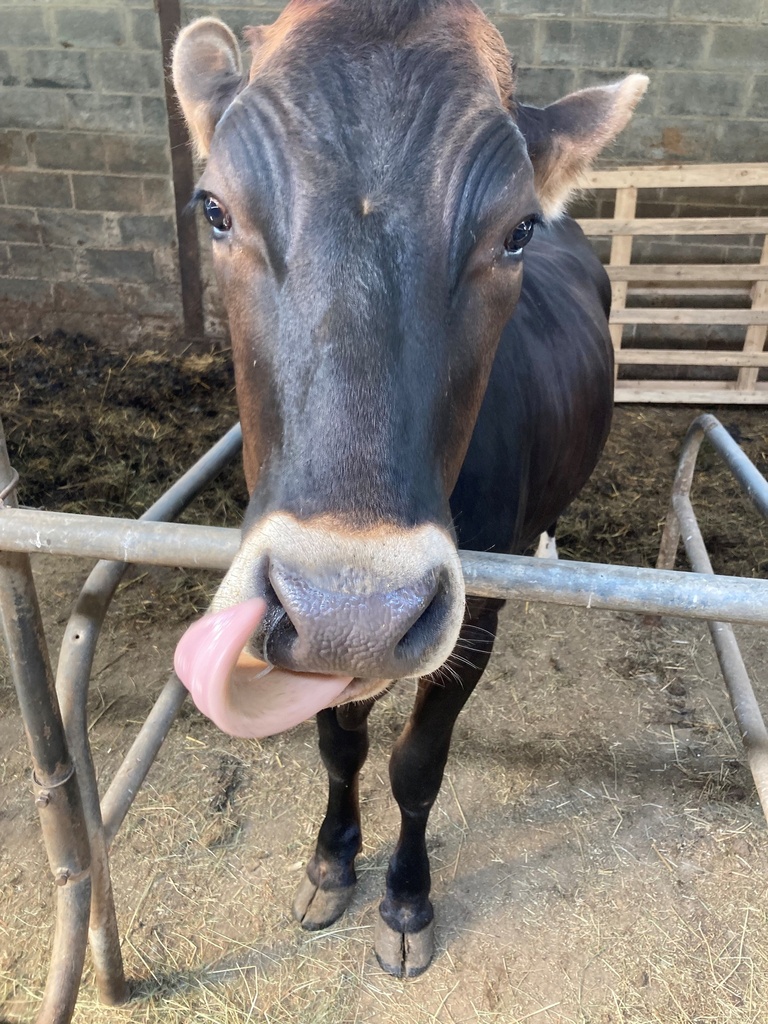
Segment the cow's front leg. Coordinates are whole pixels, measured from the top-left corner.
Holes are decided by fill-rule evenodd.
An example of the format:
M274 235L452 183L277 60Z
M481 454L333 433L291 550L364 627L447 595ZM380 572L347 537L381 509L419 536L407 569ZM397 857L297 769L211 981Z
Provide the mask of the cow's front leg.
M326 814L319 832L316 849L294 899L293 914L305 929L316 930L329 926L342 915L350 903L356 882L354 860L361 847L361 834L358 792L358 775L368 753L367 717L375 700L371 700L342 708L322 710L317 716L320 754L329 776L329 794Z
M441 785L455 721L486 667L496 632L498 611L503 602L470 600L458 647L447 666L433 675L421 679L415 705L410 719L394 748L390 763L392 790L401 812L401 828L397 846L389 864L386 895L380 906L376 929L375 948L378 961L384 970L397 976L414 977L427 969L434 951L434 911L429 897L431 882L425 834L428 817Z

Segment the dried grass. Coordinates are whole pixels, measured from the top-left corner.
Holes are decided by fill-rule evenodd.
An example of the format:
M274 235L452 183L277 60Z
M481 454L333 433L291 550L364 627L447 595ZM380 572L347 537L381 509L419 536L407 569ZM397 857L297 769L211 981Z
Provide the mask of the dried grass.
M504 613L496 654L456 732L445 784L432 816L428 839L439 925L437 958L427 975L406 984L383 975L372 954L373 924L398 823L387 780L387 754L408 713L413 687L407 683L381 702L372 720L372 750L361 785L365 836L357 894L345 918L321 934L302 933L288 910L325 807L324 779L311 724L262 742L243 743L221 736L185 705L114 846L113 868L125 962L134 981L132 1003L117 1009L98 1005L88 966L75 1023L215 1024L360 1024L407 1020L419 1024L571 1024L755 1024L768 1018L765 984L768 950L768 839L704 625L511 604ZM135 515L235 419L225 355L171 360L151 355L127 362L78 338L0 343L0 400L26 502L71 510ZM140 569L123 584L94 673L91 738L103 783L107 783L163 680L182 618L206 604L211 578ZM677 446L693 410L622 410L602 468L562 524L563 545L572 556L650 564L665 508ZM44 982L53 896L31 802L21 785L28 761L8 693L0 726L0 1020L33 1018ZM730 505L720 470L705 461L697 499L721 569L748 574L765 570L765 537L736 501ZM67 569L40 565L45 616L55 637L76 586ZM242 506L239 474L233 470L191 514L210 522L236 522ZM763 412L730 409L726 415L759 462L768 448ZM742 630L743 650L763 695L768 644L758 630Z

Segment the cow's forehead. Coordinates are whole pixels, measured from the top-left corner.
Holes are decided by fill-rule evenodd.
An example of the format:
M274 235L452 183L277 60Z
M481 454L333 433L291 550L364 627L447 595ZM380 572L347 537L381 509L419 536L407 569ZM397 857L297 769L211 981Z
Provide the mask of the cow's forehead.
M334 187L427 201L432 194L441 205L462 189L478 159L486 166L486 188L496 172L500 181L518 180L523 186L532 175L524 139L491 86L464 66L444 59L431 70L411 53L380 47L343 65L327 60L300 78L294 71L281 77L273 73L255 78L228 109L214 135L204 186L215 190L216 179L225 180L247 201L252 193L282 191L290 180L300 191L316 188L328 194Z

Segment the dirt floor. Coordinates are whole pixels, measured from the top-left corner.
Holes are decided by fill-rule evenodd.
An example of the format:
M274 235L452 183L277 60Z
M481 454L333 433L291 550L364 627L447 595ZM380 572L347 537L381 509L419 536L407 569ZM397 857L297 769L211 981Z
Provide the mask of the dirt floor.
M404 983L382 974L372 953L373 925L398 821L387 782L387 753L408 712L413 686L401 683L371 717L372 746L361 784L365 836L357 893L348 914L326 933L304 933L290 918L290 905L323 812L325 787L311 723L261 743L230 740L186 704L114 846L113 871L125 960L134 998L122 1010L99 1007L87 967L76 1022L343 1024L355 1022L523 1022L743 1024L768 1020L768 837L706 629L702 624L512 603L505 609L493 661L456 729L447 776L428 831L437 921L437 957L424 977ZM222 355L123 359L80 339L0 342L0 407L26 505L119 515L135 515L235 419L229 371ZM91 691L91 741L103 786L111 777L168 674L175 643L189 619L203 608L217 581L201 574L137 568L122 586L100 644ZM603 464L561 525L561 550L566 557L652 565L680 441L696 409L620 409ZM28 785L28 758L6 665L0 653L0 1020L33 1019L44 981L54 895ZM768 567L766 534L710 455L704 452L695 501L718 572L764 576ZM34 563L54 657L73 600L89 568L80 560L38 559ZM239 470L235 469L187 514L192 520L236 524L244 496ZM761 467L768 463L768 419L762 410L721 409L718 414ZM739 629L742 649L763 704L768 706L767 637L759 630Z

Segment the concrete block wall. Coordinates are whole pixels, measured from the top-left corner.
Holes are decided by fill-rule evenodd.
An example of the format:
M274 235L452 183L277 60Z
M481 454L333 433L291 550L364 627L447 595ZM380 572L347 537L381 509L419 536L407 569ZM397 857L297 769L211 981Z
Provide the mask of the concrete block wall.
M152 0L53 0L31 3L1 0L0 11L0 330L28 332L58 327L111 339L124 346L164 340L178 333L181 311L167 124L158 21Z
M151 0L0 0L0 330L34 331L59 326L96 335L121 346L170 344L183 338L165 102L157 16ZM768 160L768 0L489 0L481 4L498 26L519 64L519 98L542 106L575 89L644 69L652 77L649 92L629 129L603 158L605 163ZM768 193L725 189L708 193L665 190L646 196L641 213L723 214L736 208L762 213L768 204ZM229 0L182 0L183 21L214 12L239 33L244 25L272 21L284 4L263 0L237 4ZM225 331L206 256L208 246L202 229L208 336L221 337ZM581 200L574 212L610 215L610 199L601 195ZM725 250L704 239L700 258L717 259ZM735 258L753 259L755 246L746 245Z

